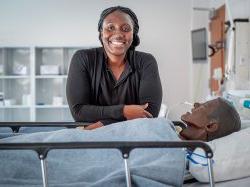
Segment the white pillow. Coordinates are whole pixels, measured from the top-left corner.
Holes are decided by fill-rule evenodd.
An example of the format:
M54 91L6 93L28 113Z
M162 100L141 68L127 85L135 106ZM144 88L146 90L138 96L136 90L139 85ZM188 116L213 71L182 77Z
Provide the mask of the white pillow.
M245 177L250 176L250 128L246 128L239 131L229 135L212 141L208 143L212 149L214 154L213 160L213 164L214 178L215 182L237 179ZM191 157L194 161L190 160L189 163L190 168L189 169L191 173L198 181L203 182L209 182L208 172L207 159L194 154L198 154L204 156L206 155L203 150L197 147ZM193 162L197 162L202 164L196 164Z
M250 127L250 120L241 120L241 129L244 129Z

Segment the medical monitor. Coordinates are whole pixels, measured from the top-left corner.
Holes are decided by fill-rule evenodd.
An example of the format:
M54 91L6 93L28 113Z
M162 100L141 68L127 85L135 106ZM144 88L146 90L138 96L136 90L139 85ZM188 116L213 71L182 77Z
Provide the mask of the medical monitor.
M192 49L192 53L193 61L195 62L208 59L207 58L207 33L206 28L202 28L200 29L192 30L191 33Z

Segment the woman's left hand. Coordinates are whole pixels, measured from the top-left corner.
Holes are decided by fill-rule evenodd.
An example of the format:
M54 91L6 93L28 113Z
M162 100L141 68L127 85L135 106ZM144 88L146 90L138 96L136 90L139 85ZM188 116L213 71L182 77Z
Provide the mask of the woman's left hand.
M147 103L143 105L124 105L123 112L124 117L128 120L139 118L152 118L153 116L152 114L147 111L146 110L147 106L148 108L148 103Z
M104 126L102 122L98 121L98 122L91 124L85 127L77 127L83 130L91 130L99 128Z

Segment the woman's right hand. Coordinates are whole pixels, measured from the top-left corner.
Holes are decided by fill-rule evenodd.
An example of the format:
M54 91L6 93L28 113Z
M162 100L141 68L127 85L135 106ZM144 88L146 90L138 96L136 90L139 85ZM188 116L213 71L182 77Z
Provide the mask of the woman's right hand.
M123 112L124 117L128 120L139 118L152 118L153 116L152 114L145 110L148 106L148 103L147 103L143 105L124 105Z

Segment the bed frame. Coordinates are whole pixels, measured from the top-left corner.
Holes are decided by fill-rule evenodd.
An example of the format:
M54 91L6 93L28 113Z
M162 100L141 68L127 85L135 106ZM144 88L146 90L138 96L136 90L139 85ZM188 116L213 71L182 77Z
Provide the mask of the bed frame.
M7 127L11 128L11 129L13 133L18 133L21 127L58 127L75 128L81 126L88 126L89 123L83 122L0 122L0 127Z
M208 165L208 173L209 177L210 187L214 187L214 180L212 162L213 153L211 148L205 142L199 141L166 141L156 142L152 141L144 142L126 142L120 141L116 142L64 142L52 143L48 142L44 143L0 143L0 150L32 150L37 153L41 163L42 176L43 182L43 187L48 187L48 183L46 163L46 159L47 155L50 150L59 149L98 149L102 148L107 149L119 149L124 160L124 164L126 177L126 181L127 187L131 187L131 178L128 161L130 152L134 149L139 148L187 148L194 149L198 147L202 148L206 154ZM73 128L78 126L87 125L83 123L67 122L0 122L0 127L10 127L14 133L17 133L21 127L64 127Z

